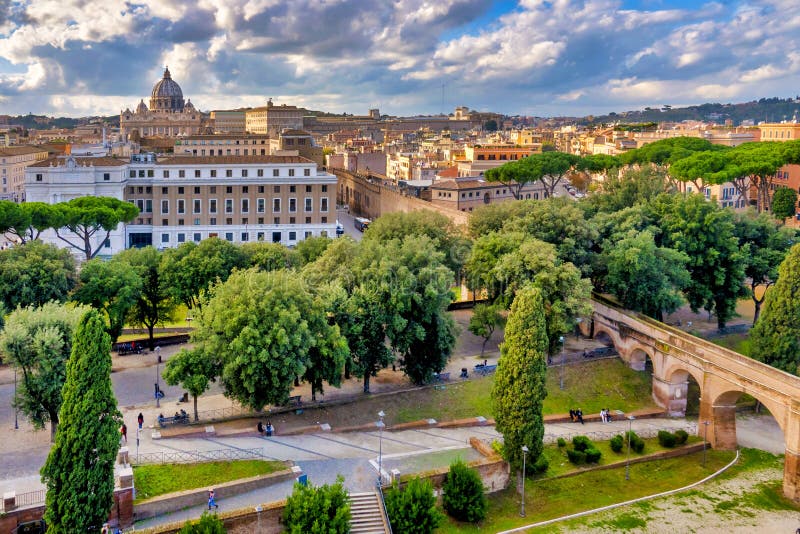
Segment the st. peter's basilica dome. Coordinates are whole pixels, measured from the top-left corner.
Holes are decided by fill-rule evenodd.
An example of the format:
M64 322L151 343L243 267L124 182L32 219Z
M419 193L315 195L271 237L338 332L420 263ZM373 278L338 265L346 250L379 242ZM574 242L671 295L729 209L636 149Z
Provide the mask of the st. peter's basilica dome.
M181 88L172 78L168 68L165 68L163 78L155 84L153 88L150 103L150 110L156 112L183 112L185 105Z

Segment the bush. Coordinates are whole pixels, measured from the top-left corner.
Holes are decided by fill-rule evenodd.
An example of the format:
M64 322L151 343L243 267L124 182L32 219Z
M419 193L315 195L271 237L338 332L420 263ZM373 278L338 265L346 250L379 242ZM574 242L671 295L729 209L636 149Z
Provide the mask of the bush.
M564 438L560 437L557 440L557 444L559 448L562 448L566 446L566 441Z
M645 443L635 432L631 431L626 433L630 439L630 443L631 449L638 453L642 453L645 447Z
M667 448L671 448L675 447L677 439L675 435L668 431L660 430L658 433L658 440L660 445Z
M442 499L443 507L448 514L459 521L474 522L480 521L485 518L488 503L483 490L483 485L479 475L462 461L459 460L450 465L450 470L446 477L442 488L443 494Z
M296 482L292 493L287 499L283 515L283 521L286 531L291 534L304 534L314 532L324 532L330 534L344 534L350 531L350 524L351 512L348 493L343 486L344 478L339 475L335 484L316 487L309 483L305 486Z
M675 434L676 440L676 444L678 445L682 445L686 443L688 439L689 435L686 431L682 430L678 430L673 434Z
M437 509L431 481L415 478L410 481L403 490L399 489L396 484L386 494L386 506L393 531L412 534L431 534L441 523L444 519L444 515Z
M593 447L591 447L585 451L586 463L598 463L602 455L601 451Z
M529 469L535 474L543 474L548 470L549 466L549 461L545 455L542 453Z
M584 464L586 461L586 454L581 451L571 449L567 449L567 455L571 463L578 465Z
M199 520L197 521L187 521L177 534L224 534L227 532L222 521L218 516L203 512Z
M572 440L574 449L578 451L586 451L587 449L592 447L592 442L588 437L584 436L575 436Z
M615 435L610 441L610 447L613 452L619 453L622 451L624 444L624 439L622 435Z

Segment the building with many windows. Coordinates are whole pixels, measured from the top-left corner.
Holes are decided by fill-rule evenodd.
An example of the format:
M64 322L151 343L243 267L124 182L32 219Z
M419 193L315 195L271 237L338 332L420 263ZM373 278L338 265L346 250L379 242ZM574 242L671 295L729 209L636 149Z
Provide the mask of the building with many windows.
M159 158L152 154L133 155L129 161L110 158L85 158L63 157L43 161L28 168L26 178L29 200L55 203L86 195L109 196L126 200L136 204L140 212L136 219L113 233L101 255L107 256L129 247L154 246L158 248L174 247L188 241L198 242L209 237L217 237L236 243L267 241L291 246L309 236L334 236L336 228L335 194L336 176L320 170L314 162L298 156L174 156Z
M192 135L200 132L202 121L202 114L192 105L191 100L185 101L180 86L171 77L170 70L166 68L162 78L154 85L151 95L149 108L142 99L134 111L127 109L120 113L120 134L124 140L135 134L141 137L172 137L180 135Z
M49 153L46 148L30 146L12 146L10 147L0 147L0 199L9 200L20 202L25 200L25 167L47 158Z
M279 133L284 129L303 130L303 123L304 109L283 104L279 106L275 106L270 98L266 106L259 107L246 110L245 117L245 127L247 132L253 134L268 134L275 135Z
M216 134L212 135L194 135L177 138L174 143L173 151L175 155L208 156L239 156L270 155L270 136L266 135L236 134Z

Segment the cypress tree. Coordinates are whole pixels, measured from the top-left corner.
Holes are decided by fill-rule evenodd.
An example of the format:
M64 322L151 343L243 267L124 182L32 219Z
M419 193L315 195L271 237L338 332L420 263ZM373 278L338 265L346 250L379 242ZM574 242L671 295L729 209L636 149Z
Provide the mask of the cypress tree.
M764 308L758 321L751 332L751 357L792 374L799 374L800 352L800 243L793 246L779 268L777 281L774 286L768 289L765 297Z
M93 309L83 316L76 331L70 357L67 363L66 378L62 391L63 400L59 415L60 424L54 445L41 472L43 481L47 486L45 518L49 532L60 534L98 530L107 519L113 503L114 477L114 465L119 446L119 431L121 417L110 379L111 365L110 349L112 345L103 320Z
M492 392L496 428L504 437L503 455L513 469L521 469L523 462L522 446L528 446L527 464L532 466L542 453L544 429L542 406L547 393L545 385L546 375L546 357L548 344L543 302L540 289L529 286L519 290L512 304L505 333L505 341L501 346L501 352Z

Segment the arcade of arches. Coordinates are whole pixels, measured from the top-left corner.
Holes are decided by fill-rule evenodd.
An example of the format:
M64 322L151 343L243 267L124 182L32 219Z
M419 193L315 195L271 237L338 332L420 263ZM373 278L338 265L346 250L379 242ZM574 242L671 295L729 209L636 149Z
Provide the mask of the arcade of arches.
M585 335L591 333L596 337L608 337L624 361L634 369L644 370L648 357L653 365L653 400L672 416L684 416L686 408L689 377L693 378L701 389L699 421L708 423L706 430L699 423L698 431L702 435L704 431L713 447L720 449L732 449L737 447L736 426L736 401L745 392L760 401L772 414L783 432L785 443L785 459L783 492L789 498L800 503L800 377L789 374L646 317L625 310L596 295L592 302L594 310L591 324L581 323Z

